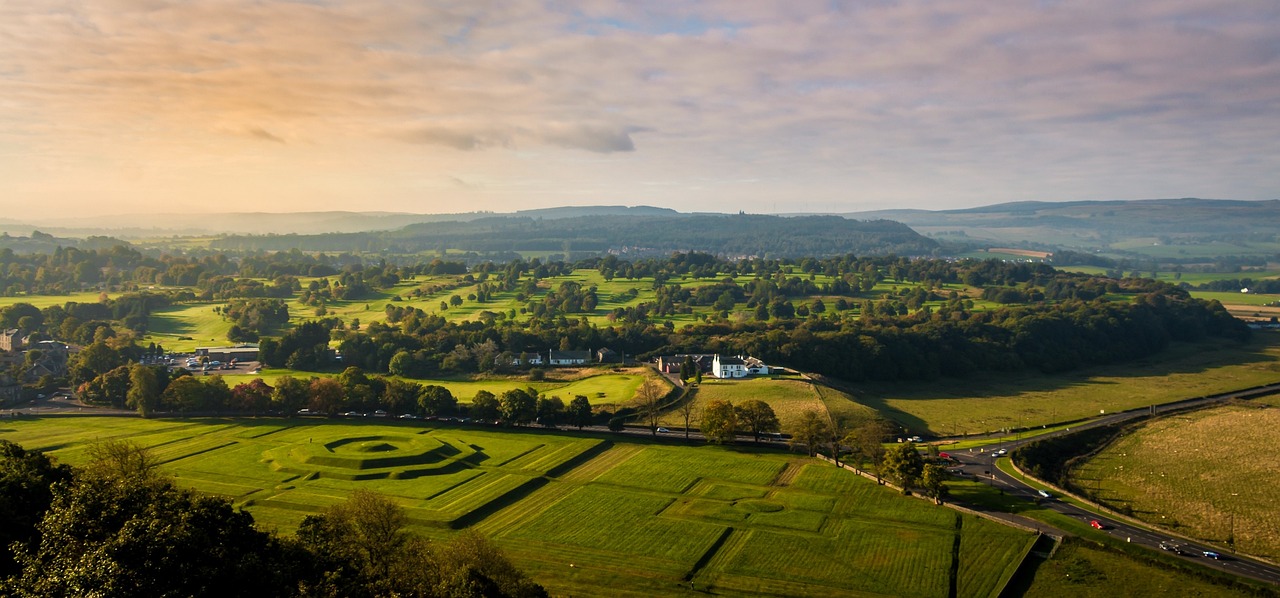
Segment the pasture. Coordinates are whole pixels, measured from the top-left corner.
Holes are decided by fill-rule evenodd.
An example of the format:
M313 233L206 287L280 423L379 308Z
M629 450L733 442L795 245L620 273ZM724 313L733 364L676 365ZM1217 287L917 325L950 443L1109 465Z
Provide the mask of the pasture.
M1275 506L1275 498L1280 489L1280 455L1270 449L1280 442L1280 401L1274 397L1168 417L1146 423L1116 441L1071 473L1079 485L1097 489L1102 501L1115 508L1130 508L1136 517L1221 546L1233 543L1236 550L1269 558L1280 558L1280 513Z
M1259 333L1245 346L1231 342L1177 344L1157 355L1127 363L1090 368L1065 374L1006 373L947 380L943 382L871 383L856 386L852 399L903 425L908 433L947 436L990 432L1016 428L1038 427L1086 418L1099 414L1144 407L1280 381L1280 335Z
M566 404L578 395L587 396L592 405L626 405L635 399L637 390L646 378L653 378L666 388L671 384L643 368L632 367L615 369L575 368L560 368L549 371L546 380L530 381L527 377L513 376L499 376L464 378L424 379L406 379L422 385L435 385L445 387L461 403L469 403L479 391L486 390L498 396L509 390L531 388L541 394L560 397ZM305 379L312 377L332 377L338 374L266 368L256 375L242 370L230 370L221 374L224 380L231 386L259 379L270 385L283 376Z
M749 400L761 400L770 406L778 417L782 430L787 430L800 419L803 412L808 411L827 412L827 407L813 384L806 380L762 377L740 379L720 380L708 377L700 384L694 397L693 417L692 426L697 427L701 411L712 400L723 400L738 405ZM684 427L683 415L677 409L666 412L660 420L661 425Z
M825 463L786 453L710 446L689 447L562 432L492 430L374 421L357 423L280 419L143 420L132 418L53 417L0 422L0 438L43 450L73 464L83 462L88 444L99 439L128 438L153 449L179 484L230 498L253 514L260 525L290 534L305 516L344 499L356 487L385 493L406 509L415 531L439 539L470 526L491 537L528 573L555 595L691 595L695 591L734 596L818 596L876 594L924 596L989 596L1010 575L1033 536L908 497Z

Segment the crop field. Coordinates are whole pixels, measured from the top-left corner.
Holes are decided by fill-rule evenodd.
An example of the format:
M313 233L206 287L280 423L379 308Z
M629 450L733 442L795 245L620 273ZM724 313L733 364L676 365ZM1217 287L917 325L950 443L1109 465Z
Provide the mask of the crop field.
M47 451L72 464L83 462L91 441L125 437L152 448L181 485L228 497L251 512L262 526L290 534L305 516L344 499L356 487L385 493L406 509L415 531L438 539L469 526L495 539L517 564L554 595L607 594L623 596L688 595L695 591L734 596L816 596L882 594L922 596L990 596L1008 577L1033 539L1032 535L901 495L851 473L808 458L780 452L611 440L607 437L536 431L502 431L398 424L394 422L338 423L274 419L143 420L132 418L51 417L0 422L0 438Z
M1259 333L1246 346L1230 342L1174 346L1158 355L1128 363L1098 367L1060 375L1023 373L977 376L937 383L864 384L854 394L854 400L903 425L908 433L950 435L990 432L1013 428L1042 426L1094 416L1102 411L1113 412L1159 404L1280 381L1280 335Z
M1113 443L1073 473L1079 485L1098 488L1102 500L1118 508L1129 508L1139 518L1218 545L1227 545L1231 539L1238 551L1271 558L1280 557L1280 512L1275 507L1275 498L1280 491L1280 455L1271 449L1280 439L1280 400L1273 398L1172 416L1149 422Z

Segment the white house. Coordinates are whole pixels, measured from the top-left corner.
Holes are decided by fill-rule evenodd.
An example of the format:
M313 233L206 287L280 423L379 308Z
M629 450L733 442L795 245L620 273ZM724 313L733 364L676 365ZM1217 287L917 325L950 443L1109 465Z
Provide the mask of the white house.
M732 378L742 378L748 375L747 365L744 359L740 357L736 357L722 356L717 354L714 358L712 366L712 375L717 378L723 379Z

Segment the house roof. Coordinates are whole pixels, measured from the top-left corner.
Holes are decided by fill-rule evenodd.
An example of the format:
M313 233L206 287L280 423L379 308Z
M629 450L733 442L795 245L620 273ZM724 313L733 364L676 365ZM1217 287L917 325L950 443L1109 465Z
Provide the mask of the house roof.
M745 365L745 361L741 358L737 357L719 357L718 361L720 365Z
M577 359L586 360L590 359L591 353L590 351L575 351L571 350L563 351L551 350L549 358L553 360L572 360Z

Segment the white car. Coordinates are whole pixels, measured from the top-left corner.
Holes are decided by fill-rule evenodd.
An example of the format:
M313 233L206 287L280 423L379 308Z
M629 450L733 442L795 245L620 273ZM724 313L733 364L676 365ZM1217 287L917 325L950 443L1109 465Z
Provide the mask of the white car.
M669 429L668 429L664 427L658 427L656 430L657 433L669 433Z

